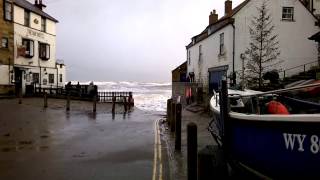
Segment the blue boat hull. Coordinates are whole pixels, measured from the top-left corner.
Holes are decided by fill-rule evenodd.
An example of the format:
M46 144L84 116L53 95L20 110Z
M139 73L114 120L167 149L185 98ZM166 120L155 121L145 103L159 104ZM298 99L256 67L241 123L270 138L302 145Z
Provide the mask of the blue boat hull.
M302 120L301 122L272 121L266 121L244 120L232 118L231 117L229 126L228 147L230 158L268 177L277 179L281 178L306 178L311 179L320 178L320 122L305 122Z

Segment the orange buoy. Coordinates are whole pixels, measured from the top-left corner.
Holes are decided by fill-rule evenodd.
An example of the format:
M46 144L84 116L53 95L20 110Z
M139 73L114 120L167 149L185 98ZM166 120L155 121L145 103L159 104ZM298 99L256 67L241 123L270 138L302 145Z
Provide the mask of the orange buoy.
M268 112L271 114L277 114L288 115L289 113L286 107L281 103L273 100L274 101L270 101L267 106Z

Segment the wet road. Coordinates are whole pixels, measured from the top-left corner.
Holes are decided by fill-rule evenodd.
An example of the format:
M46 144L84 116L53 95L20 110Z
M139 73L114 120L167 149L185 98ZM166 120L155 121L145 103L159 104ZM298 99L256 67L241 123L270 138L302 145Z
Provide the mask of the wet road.
M45 179L50 180L115 179L165 179L160 173L160 166L162 159L158 157L162 150L157 150L159 144L156 138L161 136L155 135L155 121L162 117L148 112L144 112L136 109L132 112L126 114L118 113L113 117L111 113L107 112L102 112L99 106L97 115L93 115L90 111L92 106L89 104L80 104L81 108L73 110L69 113L65 112L63 102L55 102L55 106L44 110L39 106L33 104L41 104L41 99L37 100L32 100L24 100L23 105L17 105L16 100L0 100L0 179L21 180L19 179L30 180ZM155 158L155 152L157 152L157 158ZM162 171L165 171L165 167L163 167Z

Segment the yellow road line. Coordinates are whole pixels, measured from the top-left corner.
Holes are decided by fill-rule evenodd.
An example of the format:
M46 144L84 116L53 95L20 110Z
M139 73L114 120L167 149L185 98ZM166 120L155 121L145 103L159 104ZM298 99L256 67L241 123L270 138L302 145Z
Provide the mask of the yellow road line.
M154 152L154 156L153 171L153 175L152 179L155 180L158 178L158 180L162 180L163 179L162 174L163 169L162 165L161 148L160 130L158 126L159 124L159 120L156 120L154 126L155 137ZM159 162L159 172L157 177L158 164Z
M158 139L159 147L158 145L159 155L159 161L160 165L159 176L159 180L162 180L162 167L163 169L162 164L162 158L161 154L162 156L161 150L162 152L161 145L160 133L160 129L159 127L157 128L158 132L157 135L158 133ZM157 123L157 126L159 126L159 120Z
M155 139L154 144L154 155L153 170L153 175L152 180L156 180L156 176L157 162L157 131L156 127L157 121L155 121L154 126Z

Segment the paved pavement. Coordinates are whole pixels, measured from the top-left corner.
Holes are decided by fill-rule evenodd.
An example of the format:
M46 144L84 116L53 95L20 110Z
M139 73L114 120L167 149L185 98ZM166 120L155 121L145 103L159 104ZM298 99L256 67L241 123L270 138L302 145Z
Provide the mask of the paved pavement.
M144 112L136 109L130 113L123 114L121 110L113 117L109 107L98 106L98 112L95 116L91 111L91 105L84 102L73 102L69 114L64 109L65 102L60 100L49 100L49 108L45 110L41 107L42 99L25 99L22 105L17 105L17 100L0 100L0 179L22 180L64 180L125 179L137 180L150 179L167 179L168 166L165 162L166 155L163 147L159 146L161 140L156 141L157 135L155 125L155 121L161 117L149 112ZM158 153L162 153L162 158L159 157ZM162 171L160 171L160 165L162 165Z

